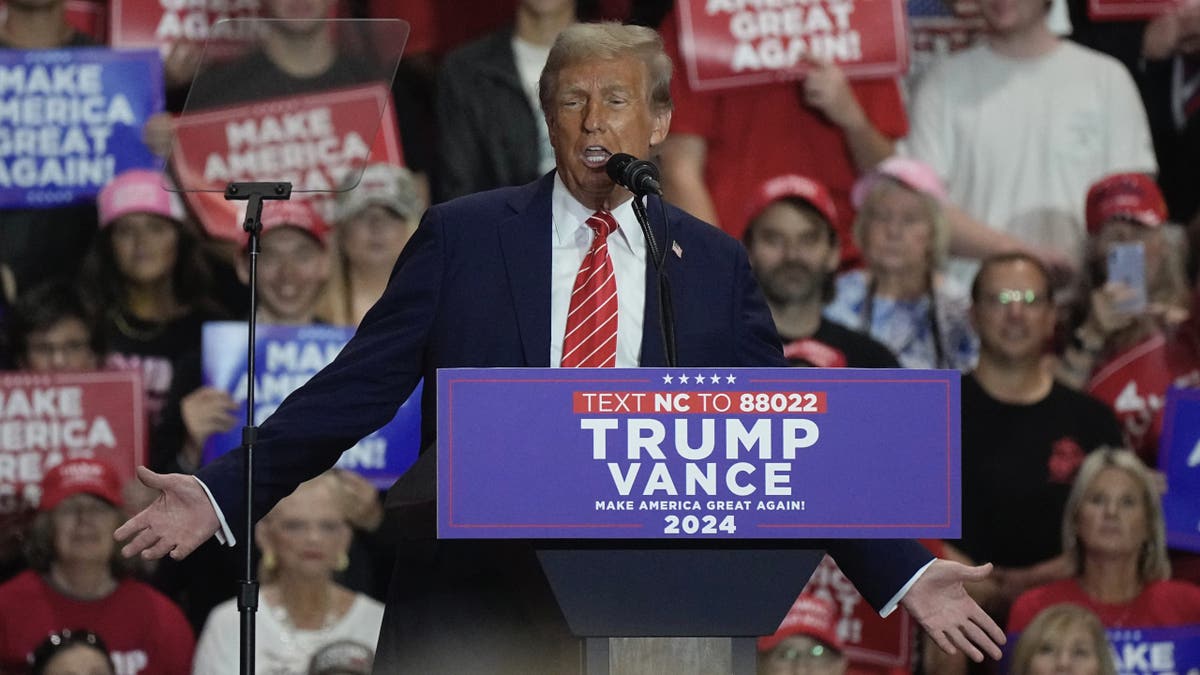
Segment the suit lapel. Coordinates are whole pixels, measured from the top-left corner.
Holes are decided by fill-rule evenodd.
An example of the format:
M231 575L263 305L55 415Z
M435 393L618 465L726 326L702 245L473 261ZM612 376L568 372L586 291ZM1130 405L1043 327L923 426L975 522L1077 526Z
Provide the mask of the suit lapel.
M550 337L550 299L552 203L553 174L549 174L516 195L509 203L516 213L498 225L502 256L512 297L522 344L525 365L532 367L549 367Z
M663 366L667 364L660 325L657 274L647 246L646 281L644 316L640 366ZM671 242L666 239L667 229L662 221L662 210L657 197L650 196L647 200L647 215L655 238L661 248L666 250L666 258L663 263L666 267L668 278L672 278L672 268L682 262L671 254Z
M549 367L550 335L550 298L552 205L553 174L549 174L515 196L510 202L515 214L498 224L501 251L517 318L524 356L525 365L532 367ZM640 366L663 366L666 362L659 321L658 284L653 263L647 258L645 277L646 287ZM677 278L676 266L683 262L671 252L672 242L666 239L666 225L662 221L662 210L656 197L649 197L647 205L648 217L657 242L666 250L665 264L669 278Z

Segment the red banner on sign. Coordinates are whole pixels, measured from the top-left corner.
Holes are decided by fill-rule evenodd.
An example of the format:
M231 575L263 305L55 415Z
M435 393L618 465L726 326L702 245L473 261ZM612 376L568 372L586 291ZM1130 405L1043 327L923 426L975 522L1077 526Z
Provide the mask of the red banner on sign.
M860 670L864 667L907 668L910 664L913 635L911 618L902 607L884 619L871 607L830 557L825 556L802 593L831 599L838 609L838 634L844 643L846 655L855 669Z
M171 164L191 208L210 234L239 239L246 201L225 201L222 191L230 181L289 181L294 185L293 199L306 199L327 218L332 217L333 193L348 171L359 169L368 161L403 165L403 157L389 90L381 83L321 93L258 101L251 104L215 108L179 118Z
M740 0L680 0L679 5L681 50L691 89L703 91L761 84L802 78L813 59L836 63L852 78L895 76L907 70L909 52L903 0L816 0L805 3L771 3L785 6L756 8Z
M1131 21L1151 19L1172 9L1178 5L1177 0L1088 0L1088 12L1089 18L1095 21Z
M260 0L110 0L111 47L138 48L164 47L175 42L203 43L210 35L213 25L220 20L238 18L251 18L259 15Z
M0 527L9 525L34 509L40 498L40 485L45 471L68 458L96 458L108 462L124 482L134 479L134 467L145 463L146 417L140 372L123 370L65 374L0 373Z

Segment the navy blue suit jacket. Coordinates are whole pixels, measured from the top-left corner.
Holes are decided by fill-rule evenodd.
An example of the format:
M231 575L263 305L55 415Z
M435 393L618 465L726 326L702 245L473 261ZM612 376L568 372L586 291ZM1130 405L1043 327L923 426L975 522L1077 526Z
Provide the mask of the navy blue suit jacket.
M436 427L436 369L472 367L549 367L550 343L551 201L553 173L531 184L475 194L430 208L398 261L389 286L337 359L290 396L260 428L256 448L254 517L260 517L298 485L332 466L344 450L391 419L422 377L425 381L422 409L425 441L432 441ZM669 228L664 228L657 199L652 197L647 209L659 244L668 250L666 264L676 319L679 366L727 367L786 366L775 327L741 244L721 231L669 205ZM879 608L931 557L912 541L822 542L870 602ZM241 476L242 452L239 448L197 472L213 494L235 535L246 516ZM653 266L648 264L641 366L665 366Z

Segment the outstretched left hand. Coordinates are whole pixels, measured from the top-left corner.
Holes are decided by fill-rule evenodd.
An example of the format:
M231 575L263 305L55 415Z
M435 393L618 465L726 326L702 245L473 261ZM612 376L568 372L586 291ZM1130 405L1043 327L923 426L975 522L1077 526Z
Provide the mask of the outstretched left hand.
M992 569L991 563L973 567L946 560L936 560L921 576L899 602L922 626L942 650L953 656L959 649L975 662L982 662L985 655L997 660L1002 656L1001 646L1006 642L1005 633L994 621L966 592L963 583L981 581L989 575Z

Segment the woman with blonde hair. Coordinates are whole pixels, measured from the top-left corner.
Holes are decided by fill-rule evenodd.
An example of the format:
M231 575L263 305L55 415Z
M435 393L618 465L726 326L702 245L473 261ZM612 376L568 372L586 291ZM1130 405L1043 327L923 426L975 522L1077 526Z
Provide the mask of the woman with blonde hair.
M260 575L263 583L258 615L255 662L259 672L305 674L314 654L329 643L349 639L376 644L383 616L382 604L360 593L353 592L334 582L334 573L347 567L351 530L339 498L340 485L336 477L328 472L300 485L291 495L283 499L256 525L255 540L261 552ZM230 600L214 608L200 636L192 672L196 675L220 675L237 671L239 659L239 618L235 600Z
M1162 507L1153 476L1136 455L1129 450L1104 448L1090 454L1080 468L1067 501L1063 523L1063 550L1075 572L1074 577L1031 589L1018 597L1010 614L1008 632L1021 632L1043 608L1063 602L1078 604L1094 612L1106 628L1145 628L1200 624L1200 587L1184 582L1171 580Z
M405 168L387 164L371 164L366 167L360 177L352 172L340 187L337 197L330 275L318 312L320 318L333 324L356 326L384 292L399 255L414 232L426 207L426 200L414 174Z
M968 320L969 296L967 289L959 287L939 272L948 251L950 234L943 207L947 196L940 179L928 165L905 157L891 157L857 182L850 197L857 211L853 233L863 255L865 267L838 276L834 300L825 308L826 319L860 331L888 346L903 366L909 368L952 368L966 371L973 367L978 355L978 342Z
M1093 613L1082 607L1071 603L1064 603L1049 607L1040 612L1021 635L1014 648L1009 675L1046 675L1058 673L1073 675L1116 675L1116 668L1111 648L1099 619Z

